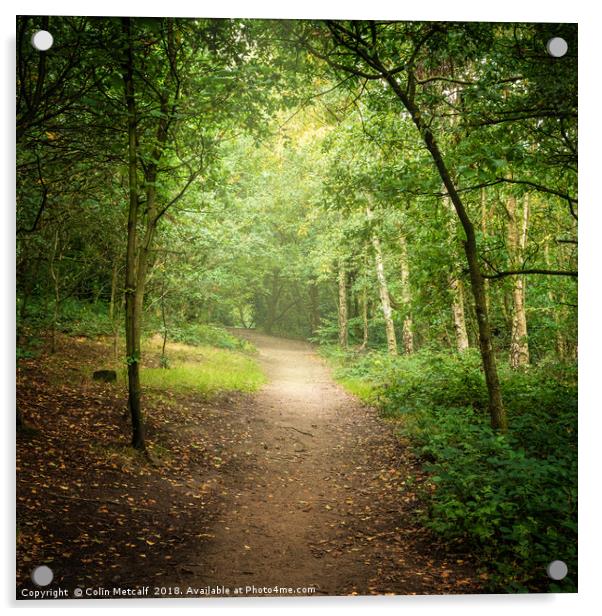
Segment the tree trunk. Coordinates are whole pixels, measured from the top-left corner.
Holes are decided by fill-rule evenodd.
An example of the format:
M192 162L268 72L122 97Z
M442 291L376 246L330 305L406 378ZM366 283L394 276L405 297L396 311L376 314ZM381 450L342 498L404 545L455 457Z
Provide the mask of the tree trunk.
M271 291L269 297L267 298L265 330L267 334L272 334L273 328L277 319L278 304L279 302L281 290L279 270L275 269L272 273L272 278Z
M311 280L309 288L310 312L310 325L311 335L315 335L319 327L320 323L319 289L318 284L316 280Z
M452 300L452 313L457 351L462 352L469 348L469 342L466 324L464 305L464 286L461 280L452 272L449 277L449 285L451 290Z
M238 308L238 310L240 322L245 329L249 329L249 325L247 324L245 316L244 311L245 306L243 304L239 304L237 308Z
M487 238L488 232L489 212L487 208L486 192L483 187L481 190L481 230L483 238ZM490 282L488 279L484 279L485 296L486 300L486 306L489 313L490 307L490 303L489 290Z
M454 207L449 198L445 198L446 209L450 211L450 216L448 220L448 225L450 242L451 260L451 269L448 278L448 282L451 295L451 304L453 324L455 335L457 350L461 353L469 348L469 340L467 331L465 310L464 303L464 286L458 275L460 269L460 265L456 250L456 216L454 211Z
M125 312L126 358L128 369L128 403L132 424L132 447L141 450L145 450L144 430L140 399L141 390L140 379L140 314L137 308L137 230L139 197L138 190L137 163L137 147L136 130L137 124L133 70L133 56L131 36L131 18L122 18L124 35L127 41L126 56L123 68L124 91L127 108L128 158L129 203L128 222L128 234L126 254L125 291Z
M53 355L56 351L56 332L59 313L60 293L60 289L59 274L55 268L57 259L59 256L59 230L56 229L49 269L50 274L53 284L54 295L52 323L51 328L51 348L50 350Z
M514 276L512 283L512 317L510 351L510 366L515 369L529 364L529 352L527 323L525 305L525 276ZM507 235L508 241L508 248L513 268L521 268L523 256L526 244L528 226L529 208L528 196L525 196L521 214L517 210L517 204L514 196L510 196L507 207L508 217Z
M397 355L397 342L392 315L392 311L389 292L385 272L380 241L374 230L372 233L372 240L375 256L376 271L383 315L385 322L385 327L389 354L393 355ZM366 208L368 220L372 220L372 213L370 208Z
M29 301L33 292L34 282L38 276L41 259L34 259L33 264L32 271L29 276L25 276L25 273L16 275L19 280L21 276L25 277L19 310L19 316L17 326L17 346L25 346L27 342L25 324L28 314ZM25 264L23 264L22 269L25 270Z
M112 272L111 287L111 291L109 307L109 317L111 325L113 337L113 354L114 360L117 364L118 359L119 329L117 325L116 310L115 310L117 294L118 272L119 270L117 260L114 261Z
M123 30L126 42L123 70L124 91L127 110L129 199L128 238L126 257L126 338L128 369L129 403L132 416L133 447L145 450L143 421L140 404L140 339L142 314L146 281L151 249L159 220L169 207L179 199L194 177L175 198L162 209L158 209L156 188L160 162L169 139L169 128L175 116L175 103L169 100L169 83L176 88L170 91L177 98L180 92L179 79L176 74L176 43L171 22L167 22L167 36L165 48L170 67L161 90L157 90L160 115L157 121L152 150L144 170L146 200L145 205L145 229L142 243L138 242L137 233L139 193L137 166L137 113L136 109L131 22L130 18L122 18Z
M338 313L339 335L339 345L343 348L347 348L348 344L348 319L347 304L346 271L342 260L339 261L338 282Z
M167 367L166 350L166 345L168 337L168 332L166 316L165 301L165 279L163 279L161 294L161 314L163 329L163 336L161 356L161 363L162 367Z
M551 305L551 309L555 326L555 348L558 358L562 361L567 357L567 347L566 342L562 334L561 323L562 319L559 316L559 310L557 309L558 301L555 293L549 287L547 295ZM549 252L549 247L547 238L544 243L544 256L546 267L547 269L551 269Z
M403 89L394 76L381 67L384 77L410 114L430 154L462 225L466 238L464 245L471 283L471 288L474 299L479 335L479 343L488 392L491 423L493 428L503 431L507 430L507 416L503 405L495 356L493 351L484 282L480 268L475 231L462 200L450 175L438 145L430 128L425 122L413 101Z
M362 299L361 303L362 317L363 332L362 341L360 348L362 351L366 349L368 344L369 332L368 305L368 296L367 289L365 286L362 290Z
M409 283L409 270L407 246L407 241L404 234L400 233L399 237L400 249L401 249L400 256L401 292L401 301L404 311L404 317L402 331L402 337L404 350L405 354L412 354L414 350L413 323L411 312L411 291Z

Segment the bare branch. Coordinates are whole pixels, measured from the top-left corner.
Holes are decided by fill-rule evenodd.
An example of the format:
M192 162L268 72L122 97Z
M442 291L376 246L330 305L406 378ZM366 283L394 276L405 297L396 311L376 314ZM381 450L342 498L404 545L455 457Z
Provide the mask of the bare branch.
M578 277L578 272L576 271L552 270L542 269L520 269L522 270L500 271L493 274L482 274L483 278L493 280L515 275L525 275L532 274L558 276L566 276L576 278Z

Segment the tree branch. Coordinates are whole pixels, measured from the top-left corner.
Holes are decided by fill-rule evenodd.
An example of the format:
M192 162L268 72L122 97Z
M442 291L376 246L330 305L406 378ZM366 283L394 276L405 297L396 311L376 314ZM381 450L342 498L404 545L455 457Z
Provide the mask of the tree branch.
M46 207L47 203L48 188L43 179L41 167L40 157L36 153L36 158L39 181L42 188L42 198L33 224L29 227L22 226L17 228L17 235L24 233L32 233L36 230L42 215Z
M577 278L579 273L576 271L550 270L542 269L520 269L522 270L500 271L493 274L482 274L483 278L493 280L515 275L519 275L536 274L540 275L567 276Z

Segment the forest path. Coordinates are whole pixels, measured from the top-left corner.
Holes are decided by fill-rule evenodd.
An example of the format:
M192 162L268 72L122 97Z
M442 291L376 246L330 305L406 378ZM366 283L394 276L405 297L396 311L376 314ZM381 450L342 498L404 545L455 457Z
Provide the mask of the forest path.
M417 593L470 592L475 582L463 563L434 549L422 530L411 525L409 512L418 502L405 482L407 469L401 445L388 426L377 417L374 410L366 407L334 383L327 368L308 343L271 337L239 329L235 333L252 341L259 350L259 359L270 380L255 396L246 399L242 408L235 404L227 412L228 429L232 431L231 448L224 456L238 461L234 468L224 469L221 480L225 502L221 515L212 528L212 537L205 545L186 582L199 586L222 585L231 589L251 586L292 588L295 594L310 594L303 589L314 587L316 594Z

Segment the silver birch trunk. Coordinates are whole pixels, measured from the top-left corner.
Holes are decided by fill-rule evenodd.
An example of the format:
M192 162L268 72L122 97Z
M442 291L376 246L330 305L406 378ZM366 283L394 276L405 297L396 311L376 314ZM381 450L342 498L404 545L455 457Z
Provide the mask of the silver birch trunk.
M564 360L567 355L566 343L561 331L561 319L557 308L558 300L555 293L550 288L547 293L551 306L551 310L555 326L555 344L557 356L560 360ZM548 239L544 243L544 256L546 268L551 270ZM559 310L562 314L562 309Z
M449 221L448 225L451 242L452 257L451 270L448 278L448 282L451 294L451 304L453 324L456 340L456 347L459 352L463 352L469 348L469 341L467 332L464 303L464 289L462 281L459 278L457 273L459 269L458 257L456 253L456 244L454 240L456 233L456 219L452 204L449 198L445 196L445 204L450 213Z
M512 368L518 368L529 364L529 352L527 323L525 301L525 288L526 282L524 276L515 276L512 282L512 318L510 352L510 364ZM516 199L511 195L507 207L509 219L508 224L508 246L514 267L521 268L522 260L526 245L529 215L529 205L528 196L524 197L522 212L518 212Z
M409 270L408 259L407 242L404 234L401 232L399 237L400 249L401 299L401 301L404 311L404 317L402 329L402 337L404 350L405 354L412 354L414 350L413 323L411 312L411 291L409 283Z
M360 350L364 350L367 348L369 333L368 306L368 297L367 290L364 286L362 293L362 312L363 334L362 344L361 345Z
M339 265L338 280L338 295L339 299L338 304L339 341L339 345L343 348L347 348L348 344L348 328L347 305L346 273L342 261Z
M372 236L372 240L375 256L376 271L379 288L379 293L383 315L384 319L388 350L390 355L397 355L397 343L392 314L392 310L390 298L385 272L380 241L377 235L373 231ZM372 220L372 213L370 208L366 208L368 220Z
M489 213L487 207L486 192L483 187L481 190L481 230L484 240L488 235L488 221ZM485 301L488 313L490 311L490 307L489 288L490 282L488 279L484 279L484 283Z

